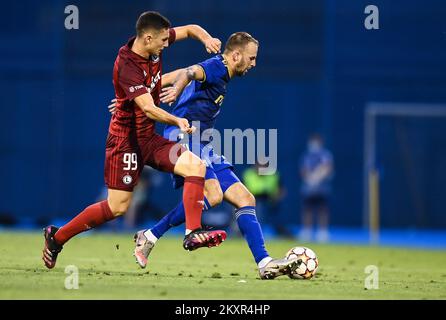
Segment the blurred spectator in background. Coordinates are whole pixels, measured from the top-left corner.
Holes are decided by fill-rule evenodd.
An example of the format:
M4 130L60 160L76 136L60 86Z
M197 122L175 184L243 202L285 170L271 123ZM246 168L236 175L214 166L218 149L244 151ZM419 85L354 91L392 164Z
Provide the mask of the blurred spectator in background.
M247 188L256 198L256 208L258 219L261 224L268 224L272 226L279 235L284 235L289 236L290 234L288 230L281 224L278 216L280 212L280 207L281 201L285 195L285 190L281 181L280 175L279 171L271 172L271 174L261 175L259 173L259 167L267 168L267 163L263 165L260 163L264 163L267 161L262 161L258 159L257 163L253 166L245 170L242 178L244 183Z
M301 192L303 204L302 209L302 228L299 235L300 240L305 241L312 241L312 228L313 212L318 219L318 229L316 235L316 241L321 242L327 242L329 239L328 224L329 226L329 197L331 193L331 182L333 175L333 158L331 152L324 147L324 142L322 138L319 134L314 134L309 137L306 151L302 157L300 167L300 174L302 179Z

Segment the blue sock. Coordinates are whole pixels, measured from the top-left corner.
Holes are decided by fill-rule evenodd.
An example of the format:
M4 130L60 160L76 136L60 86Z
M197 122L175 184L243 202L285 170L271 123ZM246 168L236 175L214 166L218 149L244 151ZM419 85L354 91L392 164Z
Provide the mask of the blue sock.
M235 215L239 228L242 234L247 242L250 249L255 259L256 263L258 263L264 258L269 256L265 248L264 240L262 231L260 225L257 220L255 209L255 207L251 206L247 206L236 210Z
M178 205L160 220L155 226L150 229L155 237L160 238L172 227L180 225L185 222L185 212L183 202L182 200ZM211 207L208 201L205 196L204 201L204 205L203 212L211 208Z

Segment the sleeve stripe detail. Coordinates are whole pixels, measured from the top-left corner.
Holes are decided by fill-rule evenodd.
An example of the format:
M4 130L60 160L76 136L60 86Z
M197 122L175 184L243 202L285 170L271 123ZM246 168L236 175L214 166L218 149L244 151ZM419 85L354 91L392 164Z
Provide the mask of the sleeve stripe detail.
M203 70L204 78L204 79L200 81L201 80L196 80L199 81L200 83L204 83L205 82L207 78L205 69L204 68L204 67L199 64L196 65L198 66Z

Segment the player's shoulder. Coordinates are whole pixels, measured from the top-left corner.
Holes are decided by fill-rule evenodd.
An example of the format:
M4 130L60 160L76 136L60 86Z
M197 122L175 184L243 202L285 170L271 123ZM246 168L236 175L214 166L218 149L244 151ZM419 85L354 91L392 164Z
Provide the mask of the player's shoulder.
M210 58L199 63L197 64L203 68L206 75L206 79L212 82L213 80L211 79L223 78L227 78L228 76L227 68L223 58L220 54Z
M118 65L115 67L117 67L118 77L126 77L124 78L133 77L137 77L137 78L145 76L145 72L138 63L133 60L129 59L126 59L119 61Z
M128 42L125 43L119 48L118 53L118 57L121 59L127 59L129 58L130 50L129 44L132 40L132 38L130 38Z
M199 63L199 65L212 66L221 67L225 67L225 65L223 61L223 57L220 55L216 55L203 61Z
M118 52L118 56L119 62L123 65L128 64L133 65L137 65L141 63L148 63L147 59L143 57L132 51L131 46L133 42L135 39L135 37L131 37L127 43L120 47L119 51Z
M117 59L116 60L115 65L118 69L119 73L134 72L143 72L143 68L141 62L142 58L137 57L136 58L134 53L133 53L128 47L124 46L120 48Z

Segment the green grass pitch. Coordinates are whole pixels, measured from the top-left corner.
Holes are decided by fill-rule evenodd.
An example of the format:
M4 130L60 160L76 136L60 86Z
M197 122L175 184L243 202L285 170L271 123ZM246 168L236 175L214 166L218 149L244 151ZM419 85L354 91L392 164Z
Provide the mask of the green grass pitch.
M181 238L164 238L159 241L153 251L147 269L140 269L135 262L132 253L134 243L131 234L91 233L76 237L66 244L53 270L46 270L41 259L43 236L39 233L0 232L0 299L190 299L263 299L267 300L280 299L446 299L446 253L442 251L361 246L304 244L297 241L281 240L267 241L267 249L274 257L281 257L293 246L304 245L313 249L318 255L320 266L316 277L310 280L292 280L285 276L266 281L259 279L255 264L243 239L229 237L219 248L203 248L190 253L181 248ZM379 289L364 289L367 265L377 265L379 272ZM79 271L79 289L67 290L64 285L67 275L64 268L69 265L75 265Z

